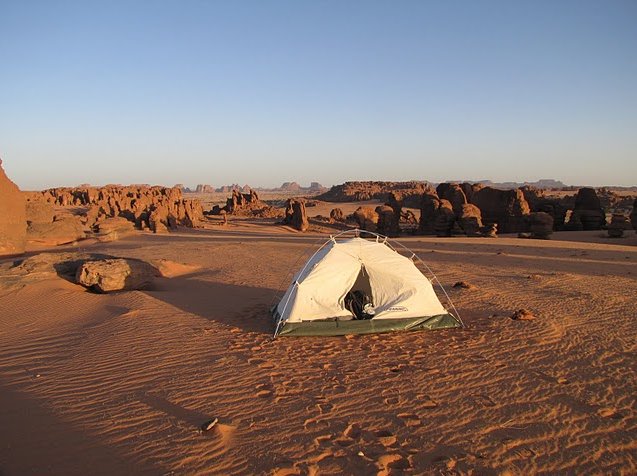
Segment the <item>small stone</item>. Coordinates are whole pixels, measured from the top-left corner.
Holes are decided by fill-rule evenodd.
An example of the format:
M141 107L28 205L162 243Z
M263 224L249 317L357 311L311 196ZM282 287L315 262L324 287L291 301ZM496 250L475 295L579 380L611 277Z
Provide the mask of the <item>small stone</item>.
M215 418L206 422L201 426L201 430L204 432L210 431L218 422L218 418Z
M472 289L476 289L476 286L473 285L464 281L458 281L452 286L455 288Z
M534 320L536 317L532 312L526 309L519 309L514 312L511 317L512 320Z

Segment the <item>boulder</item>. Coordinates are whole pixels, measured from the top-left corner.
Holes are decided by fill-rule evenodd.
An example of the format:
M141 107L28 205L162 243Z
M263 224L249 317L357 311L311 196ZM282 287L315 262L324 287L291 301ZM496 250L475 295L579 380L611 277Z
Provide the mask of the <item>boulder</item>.
M458 223L463 232L468 236L480 236L480 230L483 226L482 222L480 209L472 204L466 203L462 205L460 214L458 219Z
M526 218L531 211L522 191L520 189L508 190L502 190L491 187L485 187L473 192L472 203L480 209L483 222L490 224L496 223L498 225L497 229L502 233L515 233L527 231L528 224Z
M601 206L601 203L596 193L594 188L589 187L579 188L575 201L574 207L571 219L580 220L583 230L600 230L606 225L605 214Z
M307 216L304 200L291 198L287 200L286 205L285 217L283 221L284 224L289 225L298 230L304 232L309 228L309 222Z
M365 206L361 206L352 214L353 218L357 224L360 229L370 231L376 231L379 217L375 210L373 208Z
M55 211L52 205L42 200L30 200L26 202L26 216L27 224L37 223L38 224L48 224L54 222Z
M123 236L133 233L135 229L134 223L122 217L116 217L112 218L107 218L99 222L95 226L95 231L101 241L113 241Z
M29 243L34 243L47 246L56 246L71 243L86 238L86 233L85 228L79 217L71 215L63 215L59 216L55 216L51 223L29 223L27 230L27 239Z
M24 196L19 189L6 175L2 167L2 161L0 158L0 256L7 255L21 254L25 251L27 222L26 221L26 201Z
M396 219L395 213L393 208L387 205L385 205L376 207L375 211L378 216L377 226L377 230L380 234L388 236L397 236L398 232L398 222Z
M612 238L621 238L623 235L625 230L631 230L631 224L628 219L628 218L621 214L613 214L610 224L608 226L608 236Z
M342 209L340 208L335 208L330 211L330 221L335 222L340 222L344 221L344 214Z
M534 212L530 214L529 219L531 238L540 239L548 239L553 231L553 217L547 213L543 212Z
M107 293L117 291L145 289L151 285L154 279L158 274L157 270L151 265L142 261L130 259L118 258L120 259L109 259L84 262L77 270L76 275L76 283L80 284L94 291L102 293Z
M488 225L484 226L481 230L481 232L484 237L495 238L497 237L498 227L497 223L495 223Z

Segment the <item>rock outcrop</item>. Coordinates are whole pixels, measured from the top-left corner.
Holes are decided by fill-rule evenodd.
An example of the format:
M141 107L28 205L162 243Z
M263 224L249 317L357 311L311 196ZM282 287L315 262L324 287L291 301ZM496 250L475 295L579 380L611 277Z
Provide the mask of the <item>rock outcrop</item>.
M398 231L399 227L398 221L396 217L394 209L388 205L383 205L375 208L375 211L378 217L377 226L377 232L380 234L393 237L398 235Z
M27 226L26 215L26 201L24 196L19 189L6 175L2 167L2 161L0 158L0 256L7 255L21 254L25 251L26 241L26 230Z
M83 262L77 270L76 277L76 282L94 291L102 293L107 293L117 291L145 289L151 285L154 279L159 273L153 266L145 262L137 260L120 258L118 259L109 259Z
M46 190L40 193L39 200L62 206L84 207L85 224L89 227L94 227L99 222L108 218L123 217L134 223L139 229L156 228L173 228L177 226L194 227L199 226L203 217L203 210L198 200L183 199L181 188L171 188L155 186L107 186L98 188L89 187L69 188L58 188ZM154 211L154 218L160 221L162 226L151 227L150 218Z
M289 225L298 230L304 232L309 228L309 222L307 216L304 200L291 198L287 200L286 204L285 217L283 221L284 224Z
M543 190L528 185L520 188L529 205L531 212L544 212L549 214L553 219L553 230L560 230L564 229L565 218L568 210L568 203L571 199L571 196L564 199L546 197L545 190Z
M330 202L348 202L372 200L374 199L386 201L390 192L399 192L402 197L404 205L416 208L420 205L420 197L426 192L434 192L433 188L426 182L413 181L405 182L365 181L353 181L334 186L326 192L316 197L319 200Z
M461 186L455 183L440 183L436 189L438 197L449 201L456 216L459 217L463 212L463 205L468 204L467 198Z
M360 229L375 232L377 229L378 215L374 209L370 207L364 206L360 206L352 215L352 217Z
M483 222L490 224L496 223L500 233L512 233L525 232L527 227L526 216L530 214L530 209L522 191L518 189L510 190L502 190L489 187L485 187L473 193L472 203L480 209Z
M213 215L222 215L226 214L236 216L246 216L266 218L276 218L282 215L280 210L272 207L260 200L258 193L254 190L250 189L249 193L243 193L237 189L233 189L230 197L226 201L226 205L222 207L216 205L206 214Z
M424 193L421 198L419 227L418 230L420 234L433 234L435 229L436 212L439 206L440 201L435 193L430 192L428 193Z
M607 232L609 237L614 238L621 238L623 235L625 230L631 230L631 224L627 217L621 214L613 214L611 221L608 226Z
M345 219L343 211L341 208L335 208L330 211L330 220L333 222L341 222Z
M573 211L570 219L574 221L572 227L569 220L569 228L576 229L578 220L580 222L583 230L600 230L606 225L605 214L603 210L599 199L594 188L586 187L579 189L575 199L575 203Z
M466 203L462 205L460 214L457 220L460 227L467 236L480 236L480 231L483 226L480 209L476 206L470 203Z
M456 220L454 210L449 200L441 199L435 212L434 229L437 236L446 237L451 236L454 226Z
M529 219L531 238L540 239L548 239L553 231L553 226L554 222L553 217L549 214L545 212L533 212L529 215Z
M34 243L41 245L54 246L71 243L85 238L86 234L85 227L79 217L69 214L55 215L53 222L47 223L37 223L33 222L28 225L27 232L27 242Z
M637 200L636 198L633 205L633 209L630 216L630 219L633 229L637 231Z

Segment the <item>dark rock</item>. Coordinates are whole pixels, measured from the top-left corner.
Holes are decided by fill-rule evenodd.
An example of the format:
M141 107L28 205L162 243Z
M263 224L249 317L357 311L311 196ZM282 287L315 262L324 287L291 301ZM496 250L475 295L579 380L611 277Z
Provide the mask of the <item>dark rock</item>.
M519 309L514 312L511 317L512 320L534 320L536 317L532 312L526 309Z
M283 223L292 227L300 231L306 231L309 227L309 222L307 216L304 200L291 198L287 200L286 205L285 217Z
M528 225L525 218L530 212L530 208L521 190L517 189L511 190L502 190L489 187L485 187L473 193L472 203L480 209L482 217L482 221L487 224L497 224L500 233L512 233L525 232Z
M344 221L344 214L342 209L338 208L335 208L331 210L330 215L330 219L332 222L337 221L335 222L340 222Z
M603 210L599 199L594 189L590 187L585 187L579 189L575 199L575 203L571 219L577 221L581 222L583 230L600 230L606 225L605 214ZM571 225L569 220L569 228L574 229L576 224Z
M608 226L608 236L612 238L621 238L623 235L625 230L631 230L631 224L628 219L628 218L621 214L613 214L610 224Z
M548 239L553 231L553 217L547 213L543 212L534 212L529 215L530 230L531 234L531 238L540 239Z
M377 225L379 217L375 210L370 207L359 207L352 215L359 228L363 230L371 231L375 232L377 229Z
M480 230L483 226L482 222L480 209L472 204L466 203L462 205L458 220L459 225L463 232L468 236L480 236Z

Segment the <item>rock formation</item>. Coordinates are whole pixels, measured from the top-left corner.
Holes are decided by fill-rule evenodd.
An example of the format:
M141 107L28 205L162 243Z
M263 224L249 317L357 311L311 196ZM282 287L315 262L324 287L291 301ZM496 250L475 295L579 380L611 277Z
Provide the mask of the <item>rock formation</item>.
M594 188L589 187L585 187L579 189L575 199L575 203L571 219L574 220L574 227L578 219L581 223L583 230L599 230L606 225L605 214L603 210L599 199Z
M340 208L335 208L330 211L330 220L333 222L340 222L344 221L344 214L342 209Z
M548 239L553 231L553 217L549 214L545 212L532 212L529 216L529 225L531 236L531 238L540 239Z
M377 232L380 234L393 237L398 235L398 221L396 218L395 212L393 208L387 205L383 205L375 208L375 211L378 217L377 226Z
M527 223L525 217L530 213L530 209L522 191L518 189L510 190L502 190L489 187L485 187L473 192L472 203L480 209L483 221L487 224L497 223L497 228L500 233L514 233L526 231Z
M483 226L480 209L476 206L470 203L466 203L462 205L460 214L457 220L460 227L467 236L480 236L480 230Z
M637 231L637 200L636 198L633 205L633 209L631 213L630 218L633 229Z
M254 190L250 190L249 193L243 193L235 188L230 196L226 201L226 205L222 207L216 205L207 213L210 215L221 215L226 214L238 216L250 216L266 218L273 218L281 216L281 212L260 200L258 193Z
M377 229L378 215L374 209L370 207L364 206L360 206L352 215L352 217L357 224L360 229L375 232Z
M454 183L440 183L436 189L438 197L449 201L452 206L454 212L457 218L462 214L463 205L467 203L467 198L461 186Z
M621 214L613 214L611 221L608 226L608 236L612 238L621 238L623 235L625 230L631 230L631 224L627 217Z
M27 242L34 243L41 245L54 246L71 243L82 239L86 237L86 232L85 227L81 221L80 217L69 214L55 215L53 222L47 223L39 223L33 222L29 223L27 230Z
M553 230L561 230L564 228L565 218L569 207L567 205L570 200L570 196L565 199L552 198L547 197L544 190L535 188L535 187L529 185L527 185L520 188L529 205L531 212L544 212L549 214L553 219Z
M287 200L286 204L285 217L283 221L284 224L289 225L298 230L303 232L309 228L309 223L306 212L305 204L304 200L291 198Z
M400 192L402 197L404 206L419 207L422 194L426 192L435 192L429 183L416 181L402 182L366 181L355 181L334 186L326 192L316 197L319 200L331 202L344 202L363 201L375 199L386 201L390 192Z
M441 199L435 212L434 229L437 236L446 237L451 236L454 225L456 220L454 210L449 200Z
M26 219L26 203L25 198L18 188L6 175L2 167L2 161L0 158L0 256L5 255L21 254L25 251L27 222Z
M439 206L440 201L435 193L430 192L428 193L424 193L421 198L420 210L419 233L424 234L433 234L435 227L436 212Z
M99 188L58 188L46 190L40 193L38 199L50 203L62 206L84 207L85 224L91 228L107 218L111 217L123 217L134 223L140 229L166 229L178 226L194 227L199 226L203 216L203 210L198 200L183 199L181 189L176 188L137 186L108 186ZM153 215L156 226L151 226L151 215Z
M105 293L117 291L145 289L151 285L153 280L159 273L154 267L147 263L139 260L118 258L84 262L77 270L76 277L76 282L96 292Z

